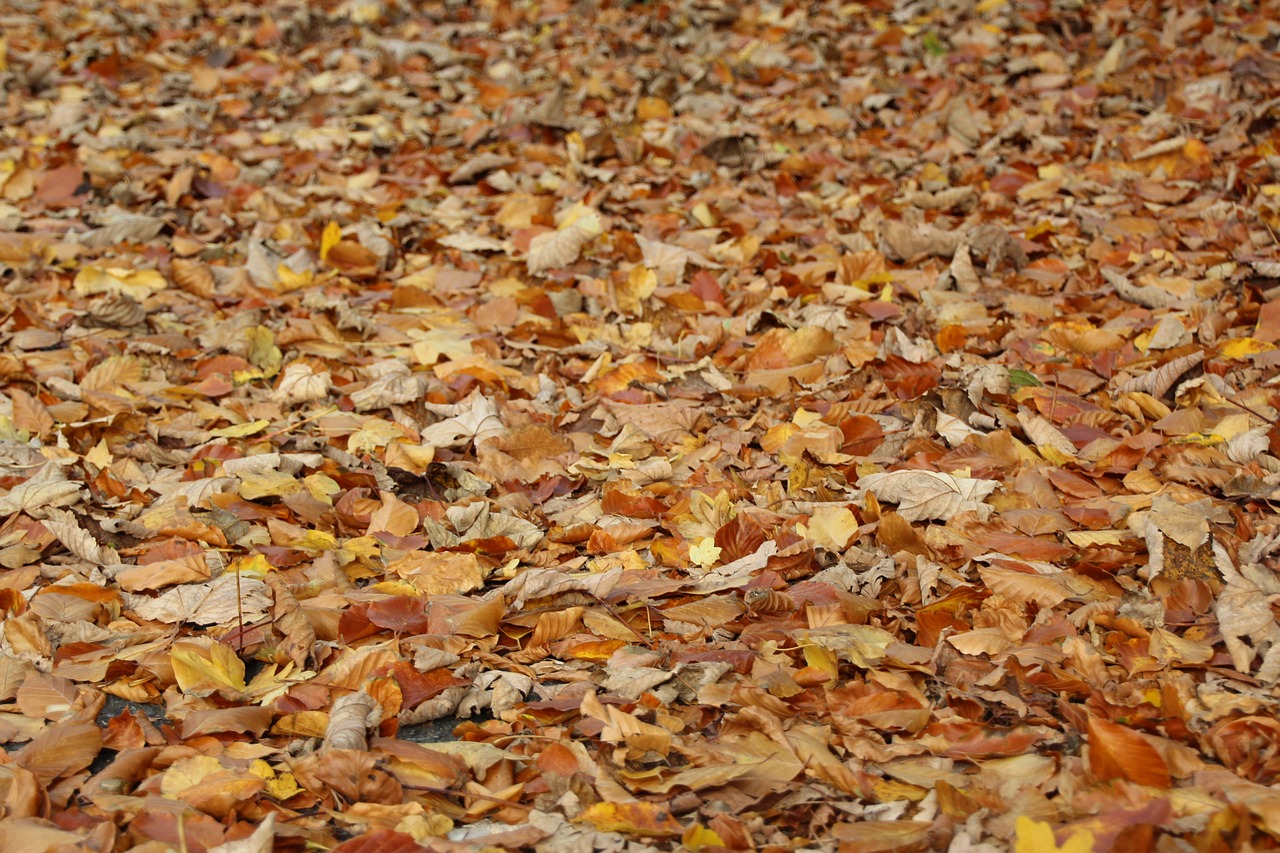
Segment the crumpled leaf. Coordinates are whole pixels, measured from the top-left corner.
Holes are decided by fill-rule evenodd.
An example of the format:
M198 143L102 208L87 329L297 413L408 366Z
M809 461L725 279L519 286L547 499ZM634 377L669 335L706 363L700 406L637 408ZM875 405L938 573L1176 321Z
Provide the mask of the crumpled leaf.
M474 393L463 403L458 406L458 413L426 428L421 432L424 444L439 447L448 447L463 443L476 443L503 435L505 428L493 401L478 393Z
M329 721L321 749L368 750L367 729L381 722L383 711L377 700L362 691L339 697L334 702L329 713Z
M154 597L121 593L125 606L144 619L172 624L187 623L202 625L228 625L241 619L250 623L265 616L271 602L263 581L249 577L237 578L232 574L227 574L206 583L181 585Z
M940 472L929 471L902 470L891 472L865 475L859 479L858 497L873 494L879 501L898 504L898 513L908 521L945 519L961 511L975 511L981 519L989 516L992 508L982 502L999 487L999 481L975 478L959 477Z
M83 496L81 485L69 480L60 466L51 462L46 464L28 480L11 488L7 494L0 498L0 514L6 515L18 512L25 512L36 517L42 517L46 508L72 506Z
M567 267L577 260L583 248L603 231L603 225L597 210L579 202L557 215L557 230L535 236L530 244L526 260L529 275L536 275L551 270Z

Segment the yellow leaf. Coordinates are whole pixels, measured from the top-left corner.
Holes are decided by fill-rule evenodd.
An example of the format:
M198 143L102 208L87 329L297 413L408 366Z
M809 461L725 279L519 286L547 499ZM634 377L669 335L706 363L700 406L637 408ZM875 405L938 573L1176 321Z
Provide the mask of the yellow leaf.
M1238 413L1224 417L1213 429L1213 434L1219 436L1225 440L1229 440L1247 431L1251 427L1250 415Z
M198 755L177 761L165 771L161 780L161 792L167 797L174 798L208 776L224 769L221 763L211 756Z
M1184 436L1176 438L1169 443L1174 444L1190 444L1200 446L1212 446L1223 443L1223 437L1214 433L1191 433Z
M331 550L337 547L337 540L334 535L326 531L311 529L293 542L291 546L307 551L320 552Z
M334 221L330 221L326 226L322 234L319 255L321 261L325 261L330 251L341 239L341 227Z
M1057 466L1061 467L1066 466L1075 461L1075 458L1064 453L1058 448L1051 446L1037 448L1045 460Z
M771 427L760 440L761 448L768 453L773 453L786 444L792 435L800 431L800 427L793 423L783 423Z
M348 436L348 452L357 455L361 453L372 453L392 442L405 437L405 433L398 424L391 421L374 418L369 418L360 429L353 432Z
M686 831L681 839L684 847L696 853L705 847L725 847L725 842L716 832L696 823Z
M1276 345L1248 337L1231 339L1222 345L1221 353L1224 357L1235 360L1242 360L1257 353L1274 350Z
M263 578L270 572L276 569L262 554L253 554L255 555L237 558L228 566L227 571L258 578Z
M238 490L240 495L247 500L255 500L265 497L283 497L294 494L302 490L302 485L291 475L281 471L264 471L259 473L246 473L241 478L241 484Z
M339 493L342 489L338 483L328 476L321 474L311 474L304 478L302 482L309 494L315 499L332 506L332 496Z
M557 229L564 230L571 228L576 228L592 239L603 232L603 225L597 209L581 202L577 202L556 215L556 221Z
M1092 853L1094 849L1094 836L1086 830L1080 830L1073 833L1061 847L1057 845L1053 830L1049 824L1038 821L1024 815L1018 817L1015 830L1015 842L1014 853Z
M717 561L721 555L722 549L714 544L714 537L706 537L690 548L689 554L691 561L704 569L710 569Z
M795 412L792 419L792 423L801 428L805 428L816 422L820 422L822 415L802 408Z
M124 293L142 302L151 295L167 287L168 283L160 273L154 270L136 270L87 266L78 273L72 284L78 295L85 296L101 293Z
M422 594L421 590L409 583L404 581L385 581L369 586L368 589L385 595L418 596Z
M626 282L619 284L616 289L616 299L620 310L630 313L635 313L639 311L643 302L656 291L658 281L656 273L652 270L642 265L637 265L629 272Z
M310 268L297 273L286 264L282 263L277 266L277 289L286 292L311 286L314 279L314 273Z
M804 646L803 653L807 665L819 670L828 675L832 684L838 683L838 660L835 653L826 647L810 644Z
M175 642L170 654L175 680L182 691L191 695L206 696L216 691L244 692L245 686L245 664L228 645L211 641L205 642L189 640Z
M265 781L265 793L277 800L285 800L300 792L300 789L293 774L288 772L278 774L267 762L261 759L254 759L249 768L249 773Z
M246 354L247 360L256 367L262 370L266 376L274 376L279 370L283 360L283 354L279 347L275 344L274 333L267 327L259 325L247 331L248 347Z
M404 818L396 825L395 830L411 835L416 841L425 845L427 839L442 837L455 828L453 820L444 815L438 814L413 814Z
M474 354L470 341L464 338L468 331L466 327L438 328L425 331L410 329L406 335L414 342L411 347L416 363L424 365L433 365L443 357L455 362L470 357Z
M815 543L830 550L843 550L858 530L858 520L848 508L841 506L820 506L813 514L808 525L807 536Z
M234 425L222 428L211 430L210 434L214 436L232 438L245 437L258 433L270 425L270 421L264 419L260 419L247 423Z

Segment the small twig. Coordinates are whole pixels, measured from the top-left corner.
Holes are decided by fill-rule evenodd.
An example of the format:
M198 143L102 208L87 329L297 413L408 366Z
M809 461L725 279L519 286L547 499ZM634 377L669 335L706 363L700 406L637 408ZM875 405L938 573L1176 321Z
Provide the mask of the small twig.
M338 410L338 405L331 405L318 413L295 423L263 436L261 440L268 441L286 433L290 432L308 423L324 417Z
M1223 397L1227 402L1239 408L1273 426L1277 425L1277 420L1267 417L1254 409L1242 403L1231 397Z
M238 567L235 573L236 577L237 599L237 642L238 652L242 657L244 650L244 627L243 606L242 585L241 578L242 572Z
M464 798L473 798L501 804L505 806L512 806L529 811L535 810L534 806L508 800L495 796L424 785L414 785L415 789L422 790L440 795Z
M645 646L650 649L654 648L651 639L647 639L638 631L622 618L621 613L612 605L598 596L594 596L599 604L618 622L628 630ZM650 632L652 632L652 624L650 620Z

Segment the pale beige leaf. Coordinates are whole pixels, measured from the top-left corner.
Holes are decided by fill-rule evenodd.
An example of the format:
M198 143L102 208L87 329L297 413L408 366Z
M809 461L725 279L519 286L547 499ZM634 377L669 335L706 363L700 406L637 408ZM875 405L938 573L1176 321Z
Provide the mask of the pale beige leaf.
M984 566L979 568L979 574L986 585L994 592L1018 603L1035 602L1041 609L1050 609L1073 595L1073 591L1059 577L1025 573L1011 569L1006 569L993 566Z
M173 624L184 623L229 626L243 619L246 624L264 618L270 605L270 600L264 583L258 579L231 574L226 574L208 583L181 585L153 598L147 596L122 593L125 606L143 619Z
M294 362L285 367L272 396L280 403L291 404L309 402L326 398L330 392L332 381L331 374L327 371L316 371L312 365L304 362Z
M421 430L422 444L434 447L450 447L466 443L479 442L505 434L505 426L493 401L477 392L472 394L462 405L461 410L455 415Z
M29 661L19 658L7 653L0 653L0 701L9 701L15 697L18 689L28 674L34 671L34 665Z
M1045 457L1055 462L1052 453L1062 457L1073 458L1078 454L1075 445L1057 428L1045 418L1026 409L1021 409L1017 415L1018 421L1022 426L1025 433L1040 450L1051 452Z
M362 690L338 698L333 703L322 746L322 750L343 749L363 751L368 749L367 730L381 722L383 711L378 701Z
M947 637L947 642L963 653L969 655L990 655L997 654L1009 648L1012 643L1005 633L997 628L980 628L957 634L952 634Z
M407 368L399 364L400 369L388 372L379 376L362 388L351 392L350 396L355 409L361 412L412 402L421 398L425 387L425 379L418 375L410 373Z
M1196 665L1207 663L1213 656L1212 646L1206 643L1187 639L1164 628L1156 627L1151 633L1149 640L1150 654L1158 661L1169 664Z
M582 250L593 237L584 230L576 227L570 227L536 235L530 242L526 263L529 274L535 275L554 269L566 268L577 260Z
M1137 392L1147 394L1156 399L1163 397L1174 385L1180 377L1204 361L1204 352L1196 351L1173 359L1163 365L1140 376L1136 376L1119 383L1117 389L1120 393Z
M999 483L994 480L958 477L941 472L918 470L902 470L891 472L865 475L859 479L859 498L871 493L881 502L899 504L898 512L908 521L931 519L946 519L959 512L970 510L977 512L980 518L986 518L992 509L982 501L994 492Z
M210 775L222 772L225 768L216 758L204 755L195 755L175 762L166 769L161 780L161 793L169 797L176 797L192 786L198 784Z
M840 624L817 627L808 630L801 635L802 642L811 642L838 653L856 666L866 669L879 665L885 658L885 651L895 640L893 635L882 629L867 625Z
M58 509L51 508L46 511L44 526L74 555L95 565L114 564L121 562L119 556L114 549L102 546L88 531L84 530L71 512Z
M82 835L61 829L49 821L35 816L23 816L19 817L8 817L0 821L0 853L34 853L34 851L73 850L84 849L83 844L86 840Z
M45 465L35 476L14 487L0 499L0 516L24 511L38 518L43 517L47 508L69 506L79 501L84 493L79 483L68 481L61 467L51 462Z
M1252 674L1254 655L1262 654L1269 682L1275 682L1277 675L1275 669L1280 658L1280 627L1269 605L1267 597L1252 580L1235 573L1219 596L1215 608L1221 634L1236 669L1245 674Z

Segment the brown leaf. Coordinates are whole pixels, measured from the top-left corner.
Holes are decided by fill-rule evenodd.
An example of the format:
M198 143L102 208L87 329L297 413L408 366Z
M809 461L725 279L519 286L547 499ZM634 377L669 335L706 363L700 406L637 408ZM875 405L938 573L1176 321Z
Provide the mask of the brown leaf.
M49 725L43 733L15 754L15 761L21 766L30 771L42 782L47 785L60 778L87 768L98 754L102 746L102 738L100 729L91 722L69 721Z

